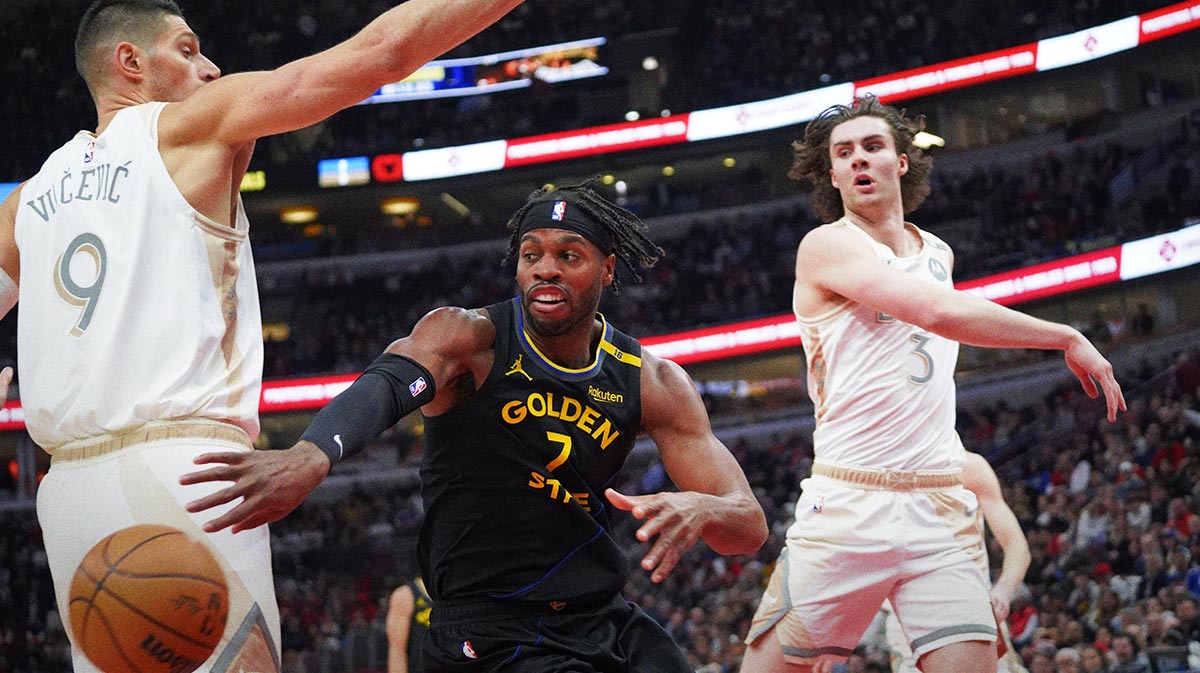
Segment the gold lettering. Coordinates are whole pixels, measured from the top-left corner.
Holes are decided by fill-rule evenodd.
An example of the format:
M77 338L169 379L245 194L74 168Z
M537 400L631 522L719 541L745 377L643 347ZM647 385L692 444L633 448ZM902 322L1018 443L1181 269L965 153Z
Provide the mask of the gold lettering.
M600 417L600 412L589 406L584 408L580 419L577 424L579 427L590 434L593 430L593 422Z
M594 438L604 437L600 441L602 450L607 448L621 433L612 429L611 422L606 418L603 423L590 435Z
M535 471L530 472L531 479L528 484L531 488L539 489L544 488L546 480L544 476Z
M528 398L527 403L527 407L530 414L537 417L542 417L546 415L547 409L546 399L539 393L532 393ZM535 408L535 402L537 406Z
M556 479L546 479L546 484L551 488L550 497L553 499L558 499L561 490L563 503L569 502L572 497L572 495L566 488L562 486L560 481Z
M584 508L584 510L590 512L591 509L588 503L589 493L583 493L581 494L575 494L573 498L577 504Z
M557 411L554 407L554 393L546 393L547 405L546 415L550 417L560 417L561 411L561 407Z
M511 425L520 424L526 417L526 408L519 400L515 400L506 404L502 409L502 417L505 422Z
M565 397L560 412L560 418L566 422L573 422L580 418L583 407L582 403L573 398Z

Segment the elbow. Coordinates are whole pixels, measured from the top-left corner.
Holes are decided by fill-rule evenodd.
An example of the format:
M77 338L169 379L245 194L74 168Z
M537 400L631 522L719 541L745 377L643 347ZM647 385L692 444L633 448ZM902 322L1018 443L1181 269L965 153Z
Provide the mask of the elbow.
M954 331L956 325L961 324L962 318L955 309L953 302L939 298L934 301L930 302L928 306L924 307L919 318L911 322L935 334L946 336Z
M765 543L769 535L769 531L764 513L756 501L750 498L749 507L753 508L753 512L747 512L745 517L739 517L737 521L729 527L726 535L708 541L713 550L723 555L755 554Z

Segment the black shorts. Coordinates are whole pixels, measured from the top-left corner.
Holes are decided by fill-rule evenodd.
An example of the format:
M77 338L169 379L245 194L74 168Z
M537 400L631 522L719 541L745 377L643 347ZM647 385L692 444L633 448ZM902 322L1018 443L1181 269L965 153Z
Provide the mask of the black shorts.
M431 623L421 644L425 673L492 672L523 673L692 673L692 668L679 648L662 628L640 608L618 596L608 603L587 610L549 611L522 610L490 601L448 605L436 603L431 614Z

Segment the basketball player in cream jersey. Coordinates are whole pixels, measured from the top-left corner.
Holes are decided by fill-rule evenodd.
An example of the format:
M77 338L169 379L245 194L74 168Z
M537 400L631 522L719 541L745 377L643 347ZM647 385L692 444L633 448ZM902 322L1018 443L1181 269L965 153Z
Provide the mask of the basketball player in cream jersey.
M868 96L852 106L833 106L808 125L803 142L797 142L793 176L813 183L813 206L829 223L806 234L797 251L794 309L801 327L816 420L813 476L806 480L785 545L751 627L742 671L823 671L850 653L885 599L890 599L923 671L927 673L995 672L996 625L980 560L984 552L975 522L976 498L962 486L963 447L955 431L954 370L959 342L988 347L1059 349L1089 395L1105 394L1109 421L1126 405L1109 363L1080 333L1070 327L1036 319L952 288L953 254L944 242L903 219L927 194L931 161L911 144L922 120L910 121L900 112Z
M266 526L208 535L182 504L220 488L220 484L180 485L195 456L212 450L249 451L256 432L262 365L261 327L253 263L239 187L257 138L305 127L358 102L385 83L399 81L421 65L496 20L520 0L414 0L386 12L345 43L272 71L224 76L200 51L198 41L172 0L96 0L83 15L76 42L76 63L94 98L98 121L96 131L81 131L47 159L41 170L0 204L0 308L6 313L19 299L18 362L28 431L53 459L38 494L38 511L61 613L67 615L67 589L86 550L111 532L140 522L172 525L208 542L220 558L230 586L230 618L224 640L201 671L279 671L279 628ZM77 649L73 661L75 673L97 670Z

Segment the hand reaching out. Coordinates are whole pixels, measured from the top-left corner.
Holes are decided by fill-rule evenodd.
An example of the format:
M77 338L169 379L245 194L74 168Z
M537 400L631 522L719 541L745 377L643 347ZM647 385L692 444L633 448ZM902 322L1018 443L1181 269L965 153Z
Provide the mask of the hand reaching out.
M1081 338L1063 352L1066 364L1079 380L1089 397L1094 398L1099 397L1098 383L1106 399L1107 417L1110 422L1115 422L1117 410L1126 411L1126 405L1121 388L1114 376L1112 366L1086 338Z
M611 489L606 489L606 497L618 509L630 511L634 518L647 521L635 532L638 541L647 542L657 536L650 550L641 561L642 568L651 573L651 581L658 583L665 579L683 555L700 537L708 518L706 511L700 504L701 494L690 492L665 492L639 496L628 496Z
M294 510L325 477L330 469L329 459L316 445L305 441L283 451L260 450L208 453L196 457L194 462L199 465L217 465L208 469L183 475L180 479L182 486L210 482L233 482L228 486L188 503L187 511L197 513L242 498L240 503L219 517L204 524L204 531L211 533L231 527L234 533L276 521Z

